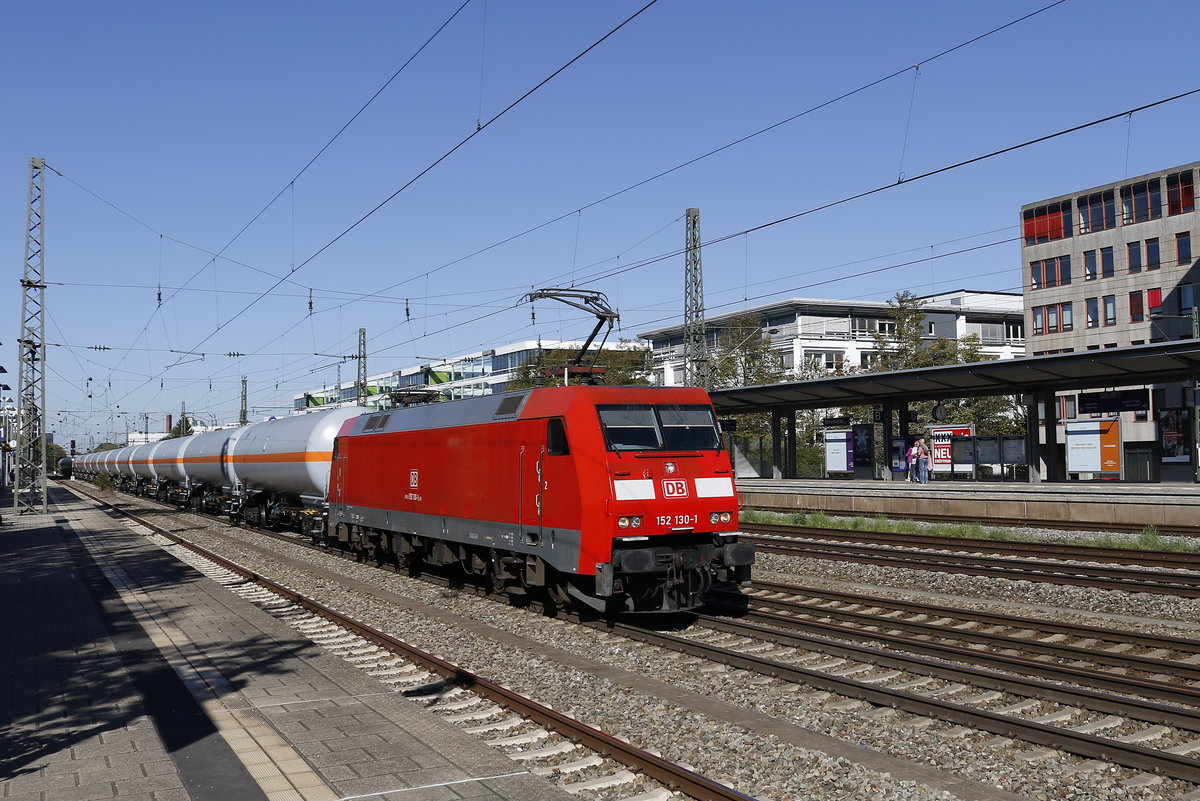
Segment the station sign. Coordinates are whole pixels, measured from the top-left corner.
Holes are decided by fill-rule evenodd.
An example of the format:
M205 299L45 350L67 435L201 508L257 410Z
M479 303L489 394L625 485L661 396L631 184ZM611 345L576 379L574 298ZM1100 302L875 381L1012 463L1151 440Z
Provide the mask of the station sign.
M1090 414L1110 412L1137 411L1144 411L1149 409L1149 390L1145 388L1137 389L1084 393L1079 394L1077 404L1078 414Z

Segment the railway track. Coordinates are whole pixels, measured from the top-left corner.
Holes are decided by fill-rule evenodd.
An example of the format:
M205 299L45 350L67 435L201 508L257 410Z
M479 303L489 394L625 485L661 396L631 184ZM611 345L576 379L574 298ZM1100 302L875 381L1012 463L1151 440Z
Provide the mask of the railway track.
M220 555L127 510L117 510L102 500L76 487L72 489L150 531L165 542L185 549L196 557L186 560L211 578L233 589L292 625L319 644L363 667L371 674L473 734L484 736L489 744L505 750L516 762L539 762L542 774L567 776L587 770L592 776L576 782L564 781L560 784L570 792L600 791L630 783L640 774L671 790L639 792L637 801L666 801L675 791L698 801L754 801L749 796L552 709L487 678L420 649ZM602 770L606 759L630 770ZM580 748L592 753L578 754Z
M1200 705L1200 691L1190 685L1195 667L1184 662L1198 651L1185 640L1146 639L1146 650L1170 647L1181 664L1172 684L1165 667L1143 653L1108 660L1117 672L1086 670L1071 663L1085 661L1086 650L1060 650L1053 656L1063 664L1044 664L1045 650L1020 659L1001 651L1017 647L1016 639L989 643L989 653L979 651L980 640L958 645L933 642L946 631L919 629L921 623L876 617L874 625L859 619L855 629L823 623L804 628L795 607L768 596L798 589L760 583L737 618L700 615L687 633L661 632L623 623L590 620L586 625L709 663L720 663L776 680L811 687L863 703L862 714L883 717L907 712L920 720L941 720L953 727L942 736L953 738L980 731L1094 759L1103 759L1154 775L1200 784L1200 761L1191 755L1200 751L1200 713L1188 707ZM868 625L910 630L907 634L867 630ZM834 609L813 610L810 602L806 614L833 617ZM1138 675L1120 675L1123 660L1127 671L1132 663ZM1003 623L1012 627L1026 624L1011 618ZM931 608L913 613L917 615L938 613ZM841 610L841 616L854 615L854 610ZM1003 625L998 615L989 625ZM1087 685L1072 688L1061 681Z
M750 534L800 540L832 540L875 546L901 546L921 549L966 551L978 553L1003 554L1021 557L1048 558L1146 567L1200 571L1200 552L1175 552L1063 543L1021 541L927 535L911 533L862 531L808 526L743 522L741 529Z
M1142 592L1193 598L1200 597L1200 561L1193 555L1169 554L1158 564L1187 565L1188 573L1179 568L1142 568L1135 564L1124 567L1107 567L1091 563L1090 555L1065 546L1049 546L1050 555L1070 553L1055 559L1075 559L1088 561L1047 561L1038 543L1025 543L1013 548L1001 549L1008 557L976 555L975 551L990 552L992 548L971 543L964 548L956 538L925 538L913 547L894 547L889 543L887 534L866 535L831 529L816 529L794 535L785 530L744 536L743 541L753 543L760 552L807 558L830 560L1038 582L1045 582L1133 592ZM1114 562L1118 557L1101 555L1098 561ZM760 525L748 525L747 531L763 531Z

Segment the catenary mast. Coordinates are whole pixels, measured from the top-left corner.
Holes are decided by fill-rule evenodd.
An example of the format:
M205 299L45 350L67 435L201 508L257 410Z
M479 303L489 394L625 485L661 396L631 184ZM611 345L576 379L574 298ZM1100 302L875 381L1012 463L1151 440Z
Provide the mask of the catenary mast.
M698 208L688 208L686 215L686 237L684 339L683 347L684 365L684 384L709 388L708 357L707 353L701 249Z
M29 200L27 214L25 260L22 281L21 331L18 341L20 360L18 392L18 439L14 507L18 514L47 514L47 463L45 430L45 350L44 209L44 159L35 157L30 159Z

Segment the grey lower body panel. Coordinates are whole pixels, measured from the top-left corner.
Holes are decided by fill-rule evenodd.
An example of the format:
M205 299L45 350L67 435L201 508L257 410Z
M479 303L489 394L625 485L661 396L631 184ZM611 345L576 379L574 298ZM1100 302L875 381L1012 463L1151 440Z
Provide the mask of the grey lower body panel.
M548 565L563 573L574 574L578 572L582 533L578 530L531 526L518 526L514 524L337 504L329 504L329 518L331 529L338 524L412 535L477 547L539 557Z

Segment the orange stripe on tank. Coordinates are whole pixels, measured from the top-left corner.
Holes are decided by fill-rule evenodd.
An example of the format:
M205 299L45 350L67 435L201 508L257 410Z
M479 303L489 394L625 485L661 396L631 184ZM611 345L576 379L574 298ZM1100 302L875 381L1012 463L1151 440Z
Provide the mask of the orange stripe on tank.
M226 456L187 457L139 462L134 464L159 465L177 464L182 465L211 464L223 463L228 464L309 462L332 461L332 450L323 452L298 452L274 454L261 454Z

